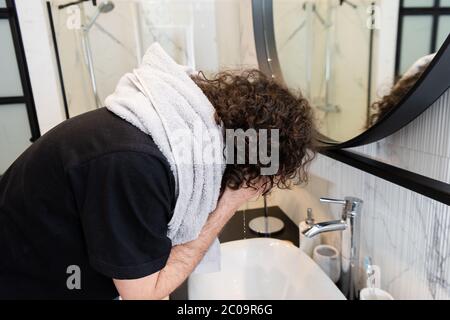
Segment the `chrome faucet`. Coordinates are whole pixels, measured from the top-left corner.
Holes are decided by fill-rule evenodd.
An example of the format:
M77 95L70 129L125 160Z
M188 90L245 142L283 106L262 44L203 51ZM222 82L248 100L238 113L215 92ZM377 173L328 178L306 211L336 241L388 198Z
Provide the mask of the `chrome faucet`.
M348 299L356 299L357 291L357 283L359 279L359 251L360 229L360 217L363 200L353 197L346 197L345 200L341 200L325 198L319 200L324 203L337 204L343 205L343 208L340 220L329 221L313 224L307 224L306 227L301 229L300 232L307 237L311 238L325 232L339 231L343 231L341 242L341 276L339 282L340 289Z

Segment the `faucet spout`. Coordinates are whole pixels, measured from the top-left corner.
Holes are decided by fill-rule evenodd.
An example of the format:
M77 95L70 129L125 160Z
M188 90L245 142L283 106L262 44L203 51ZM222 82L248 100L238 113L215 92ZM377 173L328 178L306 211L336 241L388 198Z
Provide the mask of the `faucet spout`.
M314 224L303 230L301 230L301 233L307 237L310 238L322 233L336 231L341 231L347 229L347 224L345 221L339 220L334 220L336 221L331 221L319 223Z

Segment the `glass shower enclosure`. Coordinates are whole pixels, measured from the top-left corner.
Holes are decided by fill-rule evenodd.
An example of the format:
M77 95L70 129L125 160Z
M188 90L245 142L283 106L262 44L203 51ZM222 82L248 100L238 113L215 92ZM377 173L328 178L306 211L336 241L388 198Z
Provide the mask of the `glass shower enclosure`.
M246 39L251 39L245 31L251 30L251 7L247 1L235 0L129 0L98 1L95 7L91 1L81 1L75 4L73 0L48 0L48 9L52 22L55 36L68 112L71 117L103 106L103 102L108 95L113 92L118 81L122 75L133 70L139 64L149 45L156 41L179 63L207 73L214 73L224 68L238 68L244 65L256 67L256 60L252 61L253 54L251 48L247 48Z

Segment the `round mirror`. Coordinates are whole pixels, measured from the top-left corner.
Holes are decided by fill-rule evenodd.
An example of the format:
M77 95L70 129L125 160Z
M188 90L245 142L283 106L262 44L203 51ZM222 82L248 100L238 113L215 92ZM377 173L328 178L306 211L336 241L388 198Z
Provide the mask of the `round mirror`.
M270 58L279 60L271 63L278 64L279 74L275 74L291 89L300 90L315 108L318 128L326 141L334 143L342 143L359 135L372 126L397 105L417 81L449 34L450 28L450 0L319 0L272 0L273 29L276 54Z

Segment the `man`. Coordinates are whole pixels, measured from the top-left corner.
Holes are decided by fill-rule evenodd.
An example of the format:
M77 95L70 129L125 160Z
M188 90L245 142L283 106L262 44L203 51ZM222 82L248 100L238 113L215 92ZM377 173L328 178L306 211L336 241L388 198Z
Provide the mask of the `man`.
M285 88L256 70L237 73L224 72L209 80L201 74L189 78L199 87L215 109L217 119L225 129L279 129L279 162L276 174L262 177L263 163L228 163L223 175L221 195L216 208L209 216L196 240L173 246L167 235L169 222L177 202L173 173L168 162L151 136L104 108L67 120L43 136L17 159L0 180L0 299L32 298L49 299L113 299L120 295L122 299L160 299L166 297L190 275L223 227L241 205L251 198L276 187L288 187L291 178L301 182L307 179L305 167L312 160L314 144L311 109L306 100L291 93Z

